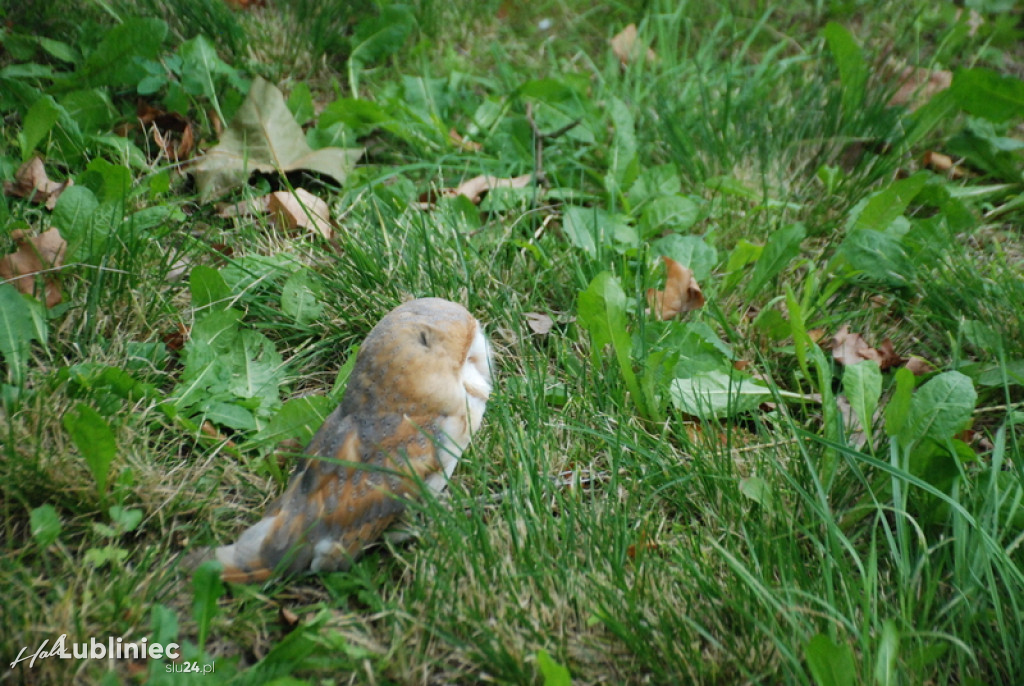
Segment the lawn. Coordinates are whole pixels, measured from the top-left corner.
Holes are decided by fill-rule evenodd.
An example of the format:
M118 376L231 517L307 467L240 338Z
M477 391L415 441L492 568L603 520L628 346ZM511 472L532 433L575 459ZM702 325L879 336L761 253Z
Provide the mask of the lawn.
M55 3L0 10L0 544L0 681L14 683L477 684L1011 684L1024 672L1024 61L1021 9L1003 0L846 2L450 2L123 0ZM494 349L495 386L482 425L441 498L426 495L411 504L413 541L374 546L349 571L226 585L201 551L233 541L285 487L299 450L340 400L359 345L377 321L404 300L428 295L459 301L482 322ZM175 649L176 659L99 656L141 641ZM90 648L91 657L47 655L63 634L68 652Z

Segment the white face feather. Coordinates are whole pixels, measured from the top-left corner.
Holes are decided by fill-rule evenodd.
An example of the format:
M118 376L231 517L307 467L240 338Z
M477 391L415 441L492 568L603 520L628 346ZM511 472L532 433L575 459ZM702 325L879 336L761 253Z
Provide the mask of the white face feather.
M487 340L482 331L482 327L478 323L474 338L461 371L462 382L467 394L467 399L470 421L470 433L474 433L480 426L486 405L486 401L491 391L491 350Z
M436 493L441 492L445 487L457 464L459 457L480 425L492 387L491 380L491 348L478 323L476 332L460 372L460 379L465 390L465 400L469 423L463 421L461 417L450 417L440 423L443 436L438 455L442 466L441 472L432 475L426 479L427 486Z

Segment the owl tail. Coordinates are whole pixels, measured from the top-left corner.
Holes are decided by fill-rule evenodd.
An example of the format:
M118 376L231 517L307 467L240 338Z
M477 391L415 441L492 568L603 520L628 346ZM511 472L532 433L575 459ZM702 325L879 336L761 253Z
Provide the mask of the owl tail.
M273 576L275 569L269 560L265 560L261 550L269 532L274 528L275 517L267 517L245 531L236 543L216 548L215 557L223 566L222 577L224 581L235 583L260 583Z

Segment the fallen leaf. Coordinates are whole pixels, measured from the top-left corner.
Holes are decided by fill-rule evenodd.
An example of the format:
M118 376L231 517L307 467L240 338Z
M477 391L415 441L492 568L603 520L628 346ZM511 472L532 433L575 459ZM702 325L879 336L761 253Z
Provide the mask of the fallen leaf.
M44 301L47 307L52 307L60 303L62 298L58 274L68 245L56 227L36 236L29 238L23 230L15 230L10 234L17 246L16 250L0 259L0 278L13 284L20 292L32 295ZM37 292L37 284L36 275L42 275L42 293Z
M911 356L906 362L904 366L916 376L921 376L936 371L936 367L923 358L915 356Z
M661 320L669 320L684 312L699 309L704 305L705 299L699 286L693 276L693 272L669 257L662 257L667 269L666 285L664 292L648 288L646 295L649 306L657 318Z
M269 211L268 205L270 196L269 194L233 203L220 203L216 205L217 212L217 216L223 218L231 218L243 216L255 216L265 214Z
M835 360L844 365L852 365L867 360L874 360L879 364L879 368L883 371L895 366L902 365L906 360L896 353L890 339L886 338L878 348L873 347L859 334L850 331L848 325L844 324L832 339L832 353Z
M137 108L137 118L141 126L153 139L165 157L175 162L187 159L191 156L195 146L194 130L191 123L184 117L179 114L162 110L140 100Z
M334 231L327 202L301 188L297 188L294 193L287 191L280 191L234 203L225 203L217 205L217 217L228 218L272 214L277 225L287 230L310 229L328 239L333 237Z
M189 337L189 329L183 324L179 322L175 331L165 333L160 337L169 350L176 352L182 350L185 343Z
M879 347L875 351L878 355L877 361L879 362L880 369L883 371L892 367L901 365L907 361L895 352L891 339L886 338Z
M848 444L859 450L867 443L867 436L856 412L845 395L837 395L835 399L846 432ZM876 415L880 413L876 410Z
M529 312L523 315L526 320L529 327L533 332L539 335L545 335L549 333L554 323L551 317L543 313Z
M329 206L326 201L301 188L297 188L294 192L284 191L278 191L270 194L267 204L267 208L276 218L279 225L289 230L302 229L309 229L328 239L332 238L334 234L333 227L331 223Z
M289 609L282 606L279 610L279 621L288 629L293 629L299 623L300 619L296 613Z
M312 171L332 177L337 183L342 184L362 153L363 149L347 149L330 147L314 150L307 143L301 128L288 108L281 92L277 87L258 76L253 82L248 95L225 131L219 143L196 162L192 168L203 200L208 200L245 183L252 172L283 173L300 170Z
M848 324L844 324L832 339L832 350L833 358L842 364L847 365L855 364L866 359L860 355L860 350L870 349L870 347L864 339L858 334L850 332Z
M927 151L922 159L923 166L941 174L945 174L954 179L967 177L968 173L964 168L956 164L950 156L934 151Z
M487 191L497 188L524 188L530 185L532 177L531 173L511 178L500 178L488 175L477 176L465 181L455 188L442 190L442 196L453 197L460 195L466 196L475 204L479 204Z
M912 112L927 103L937 93L950 87L952 80L952 73L947 70L932 70L924 68L910 66L906 66L896 71L896 80L899 85L897 90L890 99L888 105L893 106L905 106Z
M638 40L638 32L635 24L630 24L610 40L612 49L622 65L626 65L634 61L639 58L642 47ZM657 56L651 48L646 48L645 59L649 62L656 62Z
M5 194L14 197L28 198L37 203L44 203L47 209L52 210L56 203L57 199L64 189L74 184L70 178L63 182L56 182L49 179L45 170L44 163L40 157L36 156L20 166L15 175L14 182L5 180L3 185Z
M810 329L806 332L811 341L815 343L819 343L823 339L825 334L825 330L821 328L813 328L815 329Z
M479 143L465 139L455 128L451 128L448 135L451 141L458 147L464 151L469 152L477 152L481 151L483 146Z

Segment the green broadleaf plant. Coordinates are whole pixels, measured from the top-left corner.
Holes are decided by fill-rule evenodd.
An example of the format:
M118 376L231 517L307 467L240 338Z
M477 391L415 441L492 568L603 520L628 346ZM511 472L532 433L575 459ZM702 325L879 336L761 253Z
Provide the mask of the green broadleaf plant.
M111 466L117 453L117 446L114 434L106 420L87 404L79 403L75 408L64 415L63 424L79 451L83 455L96 483L97 493L102 497L106 495Z
M816 634L805 646L804 652L807 663L816 686L853 686L856 682L857 671L855 666L853 649L848 645L835 643L827 634Z

